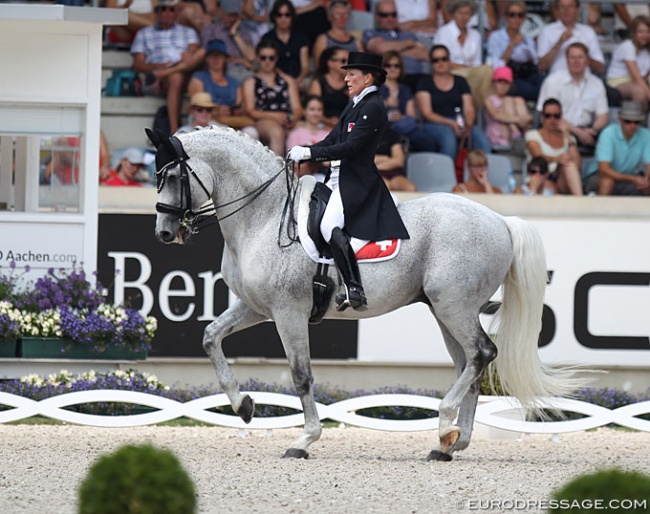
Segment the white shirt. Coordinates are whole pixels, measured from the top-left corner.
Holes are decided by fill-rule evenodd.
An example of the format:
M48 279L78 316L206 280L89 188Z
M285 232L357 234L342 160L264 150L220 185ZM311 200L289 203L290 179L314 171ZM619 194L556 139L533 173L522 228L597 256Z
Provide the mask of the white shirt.
M583 78L580 82L576 83L567 70L560 70L548 76L544 81L541 88L536 109L541 113L543 104L549 98L558 99L562 107L563 118L573 125L581 127L591 126L598 115L609 113L606 91L603 81L594 75L587 69Z
M476 29L468 28L468 32L464 45L460 44L458 38L461 32L454 20L453 20L439 28L435 38L435 44L445 45L448 49L450 53L450 59L452 63L468 66L480 66L482 63L482 42L480 33Z
M617 46L613 54L609 69L608 68L607 79L626 77L630 75L625 61L636 61L641 76L644 77L650 70L650 53L647 48L643 48L637 55L637 50L632 41L628 39Z
M566 54L566 50L569 45L575 42L580 42L586 45L589 51L589 57L601 63L605 63L605 59L596 34L592 28L585 24L577 23L574 28L572 36L566 41L562 45L548 71L549 74L562 69L567 69ZM540 59L547 55L552 48L566 30L566 26L560 21L556 21L543 27L538 37L537 44L537 52Z
M359 101L363 98L368 94L374 91L378 91L377 85L376 87L374 84L363 89L359 94L352 98L353 103L353 107L357 105Z

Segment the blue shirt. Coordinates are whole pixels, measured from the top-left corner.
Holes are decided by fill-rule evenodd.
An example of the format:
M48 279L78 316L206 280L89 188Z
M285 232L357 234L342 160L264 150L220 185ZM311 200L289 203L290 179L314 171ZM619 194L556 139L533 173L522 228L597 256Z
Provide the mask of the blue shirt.
M222 86L213 82L209 70L201 70L193 74L192 77L196 78L202 82L204 87L204 91L210 93L213 102L220 105L232 107L236 104L237 96L237 90L240 85L239 81L227 75L226 74L227 86Z
M488 54L487 63L492 65L494 69L507 65L501 58L501 57L510 43L510 39L505 28L503 28L491 33L488 39L487 46L487 52ZM513 48L510 58L513 61L522 63L530 61L538 65L538 56L534 41L528 36L524 36L524 41Z
M619 173L631 175L635 174L650 162L650 130L641 126L629 141L624 138L620 124L616 123L608 126L600 133L595 150L595 158L589 169L589 175L598 171L598 162L609 162L612 168Z
M417 37L414 33L397 30L375 29L370 29L363 32L362 43L365 49L370 40L377 37L387 41L400 41L409 40L418 41ZM402 56L405 68L405 74L422 74L422 62L407 56L403 55Z

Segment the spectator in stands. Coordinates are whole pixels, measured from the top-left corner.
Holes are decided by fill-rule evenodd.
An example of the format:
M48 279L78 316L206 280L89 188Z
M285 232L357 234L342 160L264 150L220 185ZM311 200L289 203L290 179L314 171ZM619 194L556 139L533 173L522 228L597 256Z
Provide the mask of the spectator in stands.
M117 168L110 178L106 180L103 184L109 186L132 186L141 187L143 182L136 180L136 177L143 168L144 164L142 151L136 148L127 148L123 153Z
M501 194L502 192L499 187L494 186L489 182L488 175L488 162L486 154L480 150L473 150L468 154L467 163L470 177L467 181L457 184L452 191L454 193L476 193Z
M436 141L432 135L421 127L418 123L414 97L409 87L401 81L404 75L404 66L400 53L393 51L389 51L384 56L383 65L387 73L386 81L380 88L380 93L383 97L391 127L400 135L408 138L410 149L414 151L429 151L437 145Z
M362 46L360 41L347 31L347 26L350 19L351 6L346 0L331 0L328 5L327 10L331 28L326 32L318 36L315 41L313 48L313 62L317 65L320 61L320 56L325 49L332 47L338 47L349 51L363 51Z
M301 27L306 34L309 40L310 54L317 37L330 29L330 24L327 17L327 12L324 6L326 0L293 0L292 2L296 10L296 26Z
M61 137L57 138L45 137L41 139L42 148L47 154L42 163L41 174L38 181L44 185L53 183L66 185L79 183L79 174L81 137ZM100 129L99 152L99 182L101 183L110 177L110 152L105 134Z
M475 29L469 27L469 20L478 8L475 0L450 0L447 4L447 8L453 19L439 29L435 39L436 45L443 45L448 48L452 73L464 77L469 85L476 109L481 109L490 90L492 81L493 70L491 66L482 64L482 41L481 34Z
M242 21L240 26L243 33L244 31L250 36L253 46L257 46L263 35L273 28L270 22L269 3L265 0L242 0Z
M491 150L489 142L484 132L475 125L476 119L476 112L469 87L465 79L450 72L449 50L444 45L434 45L429 53L433 69L432 75L421 80L418 84L415 96L418 108L424 121L424 128L436 140L436 146L434 150L445 154L455 160L456 156L459 138L470 138L473 149L479 149L488 154Z
M486 0L483 4L485 9L484 14L483 23L481 27L479 27L479 18L477 12L472 15L469 21L469 26L478 30L483 30L486 35L499 28L500 21L503 17L502 12L505 8L505 4L504 0L495 0L497 1ZM438 9L441 14L442 22L445 24L450 22L454 18L448 9L448 4L453 3L446 0L441 0L438 5ZM497 12L497 9L494 4L500 5Z
M184 133L191 132L194 128L210 126L212 124L217 124L214 119L215 109L217 106L212 100L209 93L203 92L197 92L192 95L190 99L190 103L188 107L188 124L185 125L179 128L178 133Z
M146 27L139 31L134 40L131 50L134 60L134 70L146 74L145 83L148 87L150 92L162 91L166 96L168 113L171 133L175 132L180 127L180 115L182 96L192 71L198 66L204 56L198 52L198 38L196 32L190 28L176 23L176 8L179 0L158 0L155 8L156 26Z
M296 146L310 146L324 139L329 134L329 129L325 127L323 122L324 106L322 99L317 96L311 95L306 98L304 113L304 121L298 121L295 127L288 133L286 146L289 148ZM304 161L300 163L294 163L294 171L299 177L308 174L314 175L320 172L321 178L324 179L323 167L323 163L311 161Z
M623 99L638 101L646 111L650 96L650 88L648 81L650 74L650 17L639 16L635 18L632 24L631 38L624 41L614 51L607 75L607 84L619 90Z
M544 76L539 72L537 51L533 39L521 33L521 28L526 18L526 4L520 0L512 0L508 2L505 16L506 26L491 33L488 39L488 61L495 69L504 66L508 66L513 70L514 84L510 93L514 96L521 96L527 101L536 101Z
M587 155L593 154L598 134L607 124L609 110L606 93L603 81L591 73L588 68L589 59L587 47L582 43L576 42L569 45L566 50L568 66L568 70L560 70L549 75L543 82L536 109L541 112L544 102L551 97L560 101L564 115L563 122L571 133L576 137L582 154Z
M647 121L647 114L640 103L632 101L624 101L619 114L619 123L610 125L602 131L597 143L595 159L590 169L590 174L585 181L585 191L590 192L596 192L600 195L650 195L650 131L641 125Z
M374 161L381 176L389 190L394 191L401 191L416 192L416 185L407 178L405 168L406 156L401 136L390 127L386 127L379 142Z
M635 17L640 16L650 16L650 5L633 3L615 3L613 5L615 12L614 30L616 35L622 40L629 38L631 34L632 24Z
M530 196L553 196L556 192L554 182L548 180L548 164L544 157L539 156L532 159L528 164L526 170L525 183L519 187L515 188L514 193Z
M131 44L138 30L145 27L153 26L154 22L154 8L152 0L106 0L104 7L109 8L128 8L128 20L127 25L109 26L106 34L107 38L110 43L125 44Z
M317 75L311 83L309 89L309 94L322 98L324 106L324 116L323 121L326 127L330 129L337 123L341 113L349 101L348 88L344 80L346 73L342 66L347 64L348 55L348 51L342 48L336 47L331 47L322 52Z
M519 143L523 144L523 133L531 128L532 118L529 113L526 103L522 97L507 96L513 81L513 72L509 67L505 66L495 69L493 77L493 93L487 97L485 105L485 132L493 148L511 149Z
M242 81L254 73L255 48L252 35L240 29L242 8L240 0L220 0L219 7L221 13L218 19L211 24L204 26L201 32L201 42L203 49L210 40L219 39L225 43L229 57L229 74L238 80Z
M398 51L402 56L405 67L405 73L404 80L414 92L417 82L427 75L422 72L428 68L428 51L425 45L420 42L414 33L400 30L397 21L397 9L393 0L381 0L375 6L375 17L376 29L364 30L362 42L368 52L383 55L389 51Z
M570 132L567 125L562 122L562 107L559 101L554 98L550 98L543 103L542 110L542 125L540 129L528 131L525 135L527 155L527 162L537 157L543 157L547 162L550 173L548 180L554 182L556 191L562 194L582 195L583 191L580 173L580 156L577 150L575 137Z
M274 41L279 49L279 60L277 64L278 69L296 79L297 86L302 90L306 88L305 80L310 71L309 58L309 40L303 30L295 25L296 11L290 0L276 0L272 7L270 15L274 28L265 34L261 39Z
M438 26L438 10L436 0L395 0L398 14L398 27L402 30L412 32L424 37L431 37L436 33Z
M578 22L580 10L580 0L555 0L555 4L558 11L559 19L544 26L539 34L537 42L537 51L539 58L539 67L542 72L553 73L557 71L567 69L566 52L569 45L576 42L582 42L587 49L589 60L588 64L592 72L599 76L605 72L605 59L595 31L587 25Z
M298 88L293 78L277 69L279 50L273 41L263 39L258 45L256 51L260 69L255 75L245 80L243 86L244 111L255 120L260 139L273 151L280 156L284 157L286 149L286 135L294 126L296 120L302 118L302 108Z

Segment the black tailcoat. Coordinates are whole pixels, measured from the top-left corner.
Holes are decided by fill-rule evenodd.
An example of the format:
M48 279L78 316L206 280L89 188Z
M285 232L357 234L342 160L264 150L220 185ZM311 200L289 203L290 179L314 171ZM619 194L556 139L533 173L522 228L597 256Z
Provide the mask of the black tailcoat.
M361 239L376 241L391 239L408 239L409 235L403 223L392 198L374 163L375 154L383 132L388 123L384 102L378 92L371 92L361 99L355 107L351 101L343 111L337 124L323 141L311 146L311 159L318 162L336 160L341 160L339 186L344 209L345 227L351 236Z

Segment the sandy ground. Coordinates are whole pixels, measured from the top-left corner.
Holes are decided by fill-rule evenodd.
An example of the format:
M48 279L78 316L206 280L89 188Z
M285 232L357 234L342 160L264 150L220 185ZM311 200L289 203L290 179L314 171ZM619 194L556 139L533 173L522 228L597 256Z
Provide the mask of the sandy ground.
M424 459L434 444L435 433L390 433L353 428L327 428L321 439L310 448L310 460L281 460L280 456L301 430L251 431L242 434L238 430L212 427L148 427L113 429L60 425L51 426L0 425L0 511L4 514L73 514L76 509L76 490L91 463L100 455L126 443L147 442L174 450L198 486L199 513L354 513L434 513L519 511L528 513L543 512L535 502L548 499L551 492L574 476L586 471L616 466L650 473L650 434L608 429L563 435L555 442L548 436L529 436L516 440L492 440L475 438L469 448L456 456L452 463L428 462ZM514 500L529 502L525 508L512 509ZM495 502L500 502L509 509L499 508Z

